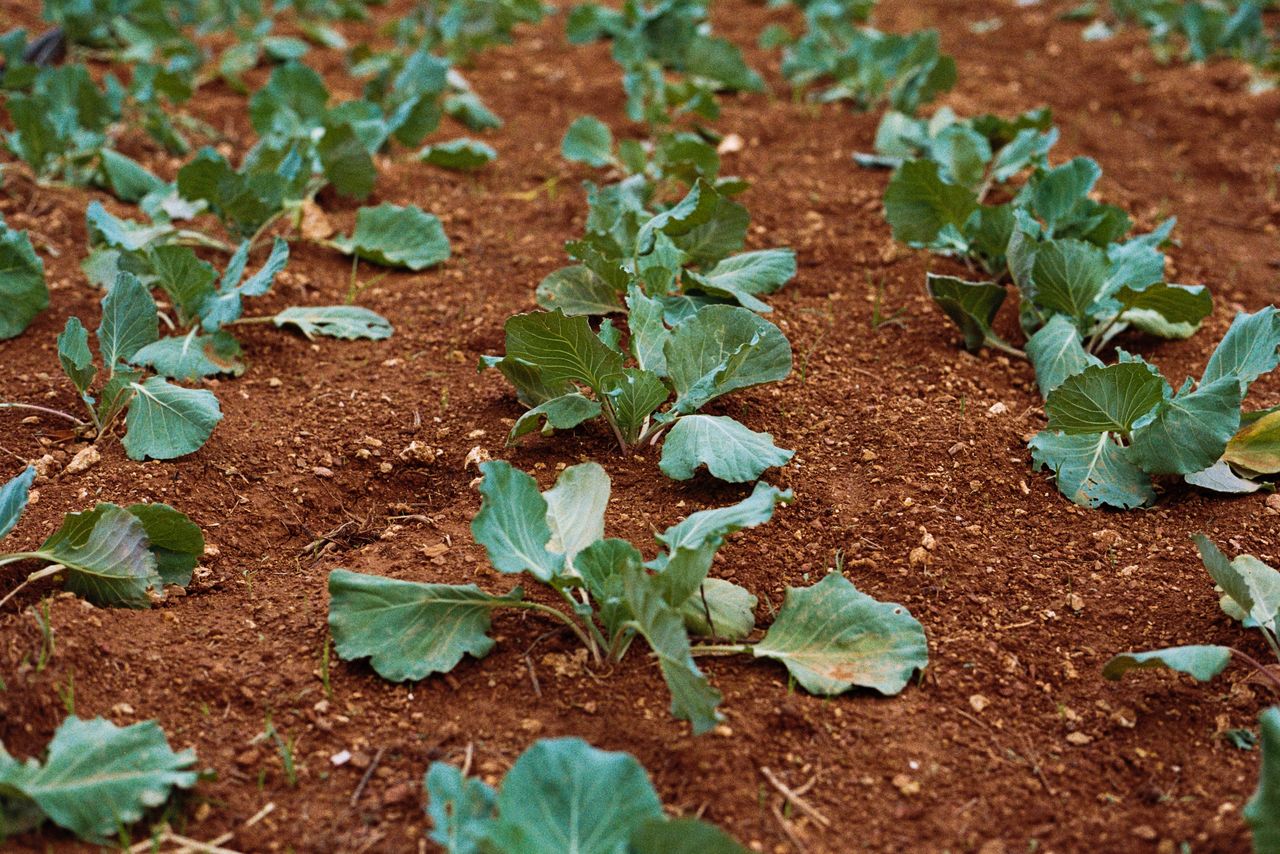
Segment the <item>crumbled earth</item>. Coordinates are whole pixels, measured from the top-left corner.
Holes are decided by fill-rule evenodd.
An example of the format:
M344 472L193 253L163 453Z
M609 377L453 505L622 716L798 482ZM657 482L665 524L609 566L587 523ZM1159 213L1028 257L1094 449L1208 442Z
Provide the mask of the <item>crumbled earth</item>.
M1259 755L1230 746L1223 732L1252 725L1272 696L1238 669L1207 685L1152 672L1104 682L1098 670L1113 652L1183 643L1233 643L1262 658L1267 649L1224 616L1188 537L1201 530L1228 549L1280 561L1277 505L1263 494L1223 500L1171 482L1154 509L1124 514L1078 509L1031 467L1025 440L1045 423L1029 365L992 353L972 357L923 293L926 269L964 273L955 263L894 246L880 211L886 173L857 169L850 155L870 149L878 117L791 99L776 53L754 46L767 23L800 24L796 11L727 0L713 8L714 23L767 77L771 93L727 97L717 129L745 140L725 168L752 181L750 248L793 246L800 275L771 301L797 356L788 382L732 396L718 406L798 452L792 464L767 476L797 496L768 526L734 536L712 571L755 592L766 624L788 585L809 584L838 563L862 591L906 605L927 629L932 664L921 680L893 699L857 693L826 701L789 689L781 666L721 658L704 663L725 698L726 725L699 739L671 716L658 670L638 652L609 674L585 669L571 641L535 615L496 617L497 650L442 677L396 686L335 657L324 674L328 571L338 568L507 590L468 533L480 501L464 459L476 447L534 473L545 489L562 466L593 458L614 478L609 533L643 542L690 511L740 500L747 487L663 479L652 455L622 458L599 426L504 446L519 405L498 375L475 372L479 356L501 351L503 319L532 307L536 282L566 261L561 244L581 233L587 206L579 182L596 174L559 158L559 138L573 118L591 112L626 134L619 74L604 45L568 46L558 17L478 56L467 77L507 124L486 136L501 158L474 177L436 170L398 151L383 159L374 200L417 204L441 217L455 248L448 264L416 275L361 266L362 303L392 319L397 333L389 342L314 342L261 326L245 328L246 376L214 383L226 416L203 451L177 462L129 462L117 441L100 443L101 460L76 474L62 471L83 447L56 422L0 415L0 457L8 474L45 457L37 500L6 546L27 547L93 501L168 501L200 523L211 545L191 586L148 611L100 610L63 595L51 599L52 648L44 663L36 609L47 589L21 596L0 615L0 741L19 758L37 754L68 710L125 723L157 718L176 747L193 747L211 776L165 816L183 833L245 851L419 851L427 826L420 781L429 762L473 756L473 770L492 783L535 738L570 734L641 758L671 811L710 818L759 851L1156 851L1239 852L1249 847L1240 809L1255 785ZM1185 342L1120 341L1158 363L1175 385L1198 370L1236 311L1270 304L1278 293L1277 92L1249 95L1247 70L1234 63L1159 66L1137 30L1094 44L1056 16L1075 0L1026 7L969 0L882 0L876 15L885 30L937 26L960 68L957 89L941 101L963 114L1052 106L1063 137L1054 156L1091 155L1103 165L1102 197L1127 208L1143 228L1177 215L1172 279L1210 285L1217 307L1202 333ZM21 338L0 343L0 397L73 409L75 393L60 376L53 340L71 314L96 327L99 299L77 266L85 248L84 207L95 197L121 215L130 210L95 191L38 187L11 169L0 193L0 214L30 235L48 267L53 304ZM326 250L300 244L279 284L253 310L342 301L351 265ZM213 83L191 104L239 156L250 137L243 95ZM297 785L290 787L276 751L253 743L267 717L296 744ZM828 829L798 811L780 812L764 766L832 820ZM166 179L181 165L136 134L123 147ZM337 96L357 94L338 53L312 52ZM52 828L11 842L16 850L74 850L71 837ZM338 229L350 229L357 204L323 193L319 203ZM36 28L37 4L0 0L0 18ZM1255 384L1254 405L1280 404L1280 381ZM377 37L375 24L342 24L350 39ZM1016 319L1006 310L1001 329L1016 339ZM407 2L373 10L383 22Z

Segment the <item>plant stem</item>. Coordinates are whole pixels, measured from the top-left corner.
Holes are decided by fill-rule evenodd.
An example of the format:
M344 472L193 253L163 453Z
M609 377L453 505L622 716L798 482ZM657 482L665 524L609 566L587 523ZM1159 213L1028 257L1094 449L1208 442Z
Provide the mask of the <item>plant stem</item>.
M65 568L60 564L55 564L32 573L21 583L0 600L0 609L6 604L20 591L33 582L55 574ZM37 557L40 555L22 555L14 557Z
M79 427L87 427L92 425L85 421L62 411L37 405L20 403L0 402L0 409L10 409L27 410L61 418L75 424Z
M599 648L594 639L589 636L575 620L558 609L535 602L526 600L515 602L504 602L503 606L534 610L552 617L567 625L591 653L594 661L598 664L602 663Z
M1276 656L1278 661L1280 661L1280 647L1271 631L1261 626L1259 626L1272 651Z
M741 654L750 654L752 650L752 644L724 645L702 644L691 647L691 654L696 656L699 655L708 655L721 656Z
M1274 690L1280 693L1280 676L1278 676L1267 667L1256 660L1247 654L1233 648L1228 648L1231 655L1236 656L1250 665L1267 679L1271 684ZM0 601L0 605L4 604Z
M984 341L984 345L1009 355L1026 360L1027 356L1025 352L996 338L989 336Z
M275 315L269 316L262 316L244 317L221 324L224 326L228 326L254 324L262 324L274 322Z
M174 233L179 243L214 249L232 254L236 251L234 247L224 241L211 237L200 232L188 229L182 229Z

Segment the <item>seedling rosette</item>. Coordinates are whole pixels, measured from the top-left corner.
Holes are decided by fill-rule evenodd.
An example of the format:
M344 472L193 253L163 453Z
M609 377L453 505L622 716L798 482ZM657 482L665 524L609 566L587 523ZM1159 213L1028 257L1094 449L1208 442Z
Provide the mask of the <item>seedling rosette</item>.
M656 537L663 550L649 562L629 542L604 538L604 518L611 482L600 466L589 462L565 469L551 490L540 492L533 478L503 462L482 463L482 506L471 527L495 569L504 574L526 574L562 600L557 607L526 597L522 587L497 596L474 586L418 583L336 569L329 576L329 622L339 656L345 660L367 659L378 674L393 681L416 680L455 669L466 654L482 659L496 644L487 634L495 609L531 610L558 621L583 644L596 666L621 660L637 637L646 641L671 692L673 716L690 721L695 733L704 733L718 724L721 696L694 662L698 655L744 655L781 661L801 686L816 694L836 695L858 686L896 695L927 662L927 646L921 625L900 605L877 602L836 572L809 588L791 588L770 629L753 643L755 596L733 583L707 577L716 553L731 533L768 522L778 504L791 501L791 494L759 482L749 497L734 505L695 513ZM725 643L691 645L689 634L714 636Z

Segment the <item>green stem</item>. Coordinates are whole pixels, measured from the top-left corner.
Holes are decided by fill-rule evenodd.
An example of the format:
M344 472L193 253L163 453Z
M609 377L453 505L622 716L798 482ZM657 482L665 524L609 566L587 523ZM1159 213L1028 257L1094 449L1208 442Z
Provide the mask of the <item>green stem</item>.
M535 602L526 600L515 602L503 603L504 606L527 609L546 614L567 625L591 653L594 661L599 665L601 661L599 648L594 639L590 637L574 619L558 609Z
M1280 646L1271 631L1262 626L1259 626L1268 644L1272 651L1276 656L1278 661L1280 661Z
M30 584L41 579L55 574L66 568L60 564L55 564L32 573L21 583L0 600L0 608L2 608L19 592ZM30 555L30 557L39 557L39 555ZM22 557L29 557L25 555Z
M214 249L231 254L236 251L235 247L224 241L209 236L197 231L186 229L182 229L175 232L175 237L178 243L186 245L191 245Z
M278 220L289 212L289 208L285 207L275 213L262 223L259 227L249 239L250 252L254 249L259 240Z
M276 316L272 315L270 316L256 316L239 318L235 320L223 323L222 326L246 325L251 324L262 324L274 322Z
M723 656L741 654L751 654L753 645L748 644L726 645L702 644L691 647L691 655L704 655Z
M988 336L984 341L984 345L999 351L1018 358L1026 360L1027 356L1024 351L1012 346L993 336Z
M42 406L22 403L0 402L0 409L10 409L25 410L58 417L71 422L75 424L79 427L85 427L92 426L87 422L82 420L62 411Z

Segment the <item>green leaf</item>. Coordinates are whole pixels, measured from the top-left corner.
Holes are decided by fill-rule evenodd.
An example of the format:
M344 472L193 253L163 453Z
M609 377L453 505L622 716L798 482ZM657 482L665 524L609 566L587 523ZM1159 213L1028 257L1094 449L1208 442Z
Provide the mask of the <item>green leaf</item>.
M559 476L554 487L542 494L547 506L546 519L552 535L546 547L551 552L563 554L566 562L571 564L578 553L604 536L604 518L610 495L610 479L601 466L593 462L567 467Z
M661 377L667 376L668 372L665 354L665 346L670 334L664 322L664 308L661 301L649 297L633 284L627 293L628 321L630 333L630 349L640 368Z
M351 124L327 122L324 133L316 148L326 178L342 196L363 201L372 193L377 177L377 169L365 144Z
M1190 675L1200 682L1207 682L1222 672L1230 662L1231 653L1229 648L1215 645L1195 645L1174 647L1144 652L1126 653L1114 656L1105 665L1102 672L1107 679L1117 680L1130 670L1167 668Z
M118 368L115 373L102 387L100 391L97 412L98 422L104 425L112 424L118 415L135 397L134 384L142 379L143 371L137 370Z
M471 527L473 538L485 548L491 563L498 571L513 574L527 571L543 582L549 582L563 571L565 555L547 550L553 533L548 520L549 506L532 477L503 461L489 461L479 465L483 478L479 488L483 497L481 509L474 518Z
M927 289L930 296L938 306L962 331L966 350L976 352L990 342L1004 343L992 330L992 324L1007 295L1006 288L991 282L972 282L953 277L928 273L927 278Z
M1253 849L1256 854L1272 854L1280 850L1280 708L1273 707L1264 711L1260 718L1262 757L1258 787L1243 810L1242 815L1253 831Z
M659 800L642 766L631 755L597 750L576 737L536 741L508 771L497 799L498 818L489 826L486 841L493 850L526 854L619 854L624 851L633 833L642 825L663 815Z
M1280 572L1251 555L1241 554L1231 561L1202 533L1193 536L1206 570L1223 593L1220 604L1224 612L1251 628L1261 626L1272 632L1276 631L1280 616Z
M1073 435L1042 431L1031 440L1030 447L1035 470L1046 468L1054 472L1060 492L1078 505L1085 507L1109 506L1126 509L1148 505L1156 499L1149 476L1131 461L1129 448L1118 445L1110 433L1100 433Z
M743 307L760 312L768 312L773 309L756 297L761 294L774 293L796 275L795 253L789 249L772 249L742 253L725 258L704 273L691 274L693 284L699 289L711 294L737 300Z
M506 596L489 595L472 584L456 585L417 583L337 569L329 574L330 603L328 621L338 655L345 661L369 658L372 668L383 678L397 682L422 679L434 673L447 673L459 664L464 654L483 659L496 643L487 636L492 610L520 601L523 594L518 587Z
M1140 362L1128 362L1101 367L1094 366L1066 379L1047 396L1045 407L1049 430L1072 434L1097 433L1111 431L1127 434L1164 399L1164 392L1167 387L1162 379L1152 373L1148 365Z
M1101 367L1103 363L1084 349L1080 332L1076 324L1065 315L1055 315L1026 342L1025 349L1034 369L1041 394L1046 397L1066 380L1090 367Z
M637 251L643 256L653 251L658 232L674 237L686 234L695 228L711 221L716 214L720 195L708 184L700 178L680 202L655 215L642 226L636 238Z
M1246 392L1253 381L1274 369L1280 362L1280 312L1273 306L1268 306L1252 314L1239 313L1210 358L1200 381L1202 386L1207 386L1224 377L1231 376L1241 383L1242 392Z
M1153 417L1133 431L1130 444L1130 460L1151 474L1192 474L1203 470L1214 464L1223 454L1240 424L1241 387L1234 377L1226 377L1192 391L1187 387L1174 396L1160 401L1153 411Z
M439 219L413 205L402 207L384 203L374 207L365 207L357 211L355 230L351 236L334 239L333 244L339 251L385 266L402 267L417 271L442 263L450 257L450 246Z
M629 854L749 854L749 850L741 845L724 831L714 825L696 818L679 818L667 820L651 820L637 830L631 839Z
M158 339L158 321L156 304L148 289L133 274L121 272L102 301L102 318L97 333L99 348L108 373L114 373L116 366L131 360L139 350Z
M573 122L568 129L561 144L561 154L566 160L584 163L593 167L603 167L613 163L613 137L611 131L604 123L592 116L582 116Z
M193 570L204 553L205 541L201 529L185 515L165 503L134 504L125 509L142 523L150 550L156 561L156 570L163 584L185 587L189 584Z
M477 170L496 159L498 155L494 148L477 140L466 138L460 138L428 146L419 153L419 160L447 169L468 172Z
M575 391L544 402L527 411L517 419L509 437L510 442L536 430L547 436L557 429L564 430L573 428L602 414L601 404Z
M88 333L78 318L71 317L57 339L59 360L64 372L71 380L79 392L83 394L88 390L97 372L88 343Z
M23 472L0 487L0 539L8 535L17 524L27 505L29 492L36 475L35 467L28 466Z
M704 308L674 327L664 347L668 370L678 396L673 410L680 414L691 414L715 398L732 391L787 378L791 370L792 356L790 344L778 328L749 310L734 306L712 305Z
M712 476L728 482L739 483L756 481L767 468L785 465L795 453L775 446L771 434L752 431L734 419L726 416L691 415L680 419L670 430L663 444L660 466L663 473L675 480L687 480L693 477L699 467L705 465Z
M203 446L222 417L217 398L212 392L202 389L189 389L174 385L159 377L152 377L140 384L135 382L130 385L136 394L130 404L126 421L127 431L122 443L130 459L141 460L149 458L162 460L171 459L193 453Z
M758 601L756 597L742 587L722 579L707 578L696 592L681 606L680 611L687 629L694 634L717 637L732 640L742 640L750 634L755 626L754 610Z
M1274 474L1280 472L1280 410L1268 414L1243 427L1228 443L1223 459L1227 462L1252 472L1263 474Z
M298 306L287 308L273 317L272 322L279 328L290 326L296 327L309 341L318 336L349 340L363 339L384 340L391 337L394 330L390 322L377 313L363 307L347 305L331 306Z
M217 295L215 287L216 271L212 265L199 259L190 247L175 245L161 245L151 251L150 262L160 286L172 300L185 321L189 322L203 315L206 302Z
M41 558L66 567L66 588L97 606L145 608L151 605L146 593L149 588L159 588L162 584L155 557L150 550L145 527L141 521L128 511L113 504L101 503L88 512L68 514L60 527L35 551Z
M747 208L719 193L709 220L686 231L672 233L670 229L664 230L671 235L674 246L695 264L706 265L718 262L743 248L750 219Z
M443 762L433 762L424 778L423 785L428 797L427 810L433 825L429 838L443 847L448 854L482 854L481 844L486 828L495 814L496 792L480 779L464 777L460 769Z
M1214 491L1229 494L1249 494L1257 491L1262 488L1262 484L1239 477L1225 461L1220 460L1213 465L1199 472L1192 473L1184 476L1184 480L1189 484Z
M614 287L586 266L576 265L555 270L544 278L537 287L536 296L539 306L550 311L558 309L567 316L612 314L622 310L618 293Z
M662 577L651 575L642 568L628 565L623 568L623 595L636 629L646 640L656 656L663 677L672 695L671 713L674 717L689 721L696 736L712 730L722 720L717 708L723 696L710 683L694 662L682 614L670 602L664 589Z
M1188 286L1172 284L1156 283L1138 291L1125 286L1116 295L1116 299L1125 307L1121 318L1140 330L1159 337L1175 339L1186 338L1198 330L1202 322L1212 311L1212 296L1204 286Z
M242 351L239 343L230 333L220 330L212 335L200 335L193 332L185 336L163 338L144 347L134 354L130 360L132 364L149 368L162 376L182 380L190 380L222 374L241 376L246 368L240 358Z
M902 605L880 602L861 592L841 574L832 572L810 588L788 588L782 608L763 639L752 648L754 655L782 661L792 675L809 693L834 696L855 686L870 688L888 696L899 693L906 685L915 671L924 669L928 661L928 647L923 628Z
M245 280L244 273L248 262L251 244L247 239L243 242L229 261L218 287L213 294L205 297L198 308L205 332L214 332L240 318L243 312L243 297L255 297L265 295L271 287L275 278L287 264L289 256L288 242L276 236L272 242L271 252L261 268Z
M1078 157L1056 168L1039 172L1028 187L1035 211L1045 223L1050 233L1071 222L1103 172L1096 162L1086 157Z
M599 391L605 387L607 378L622 371L623 357L605 345L592 331L586 317L568 317L558 311L521 314L510 317L505 324L507 359L516 359L537 367L546 383L581 382Z
M48 307L49 297L45 282L43 261L36 255L26 232L9 229L0 218L0 340L12 338L23 332L39 312Z
M1043 243L1037 249L1031 274L1033 285L1028 296L1037 306L1066 314L1082 322L1102 294L1106 282L1107 260L1104 252L1091 244L1076 240L1058 240Z
M730 534L765 523L771 519L777 504L790 502L793 498L791 490L780 490L764 482L757 482L750 496L733 505L696 512L656 537L667 549L648 565L660 574L667 602L680 607L696 592L705 579L715 554Z
M890 181L885 191L883 203L886 221L890 224L895 239L912 245L927 245L933 242L944 227L950 225L960 230L978 205L976 195L965 187L944 182L940 176L938 164L931 160L913 160L903 164Z
M36 803L53 822L86 840L104 843L143 817L144 812L165 803L174 787L191 789L198 780L197 772L190 770L197 760L192 750L174 753L156 721L146 721L122 728L104 719L84 720L70 716L60 725L50 743L45 763L0 765L0 787L11 787Z
M614 637L633 616L626 599L623 579L628 572L640 571L644 558L633 545L623 540L611 538L594 541L578 554L573 566L581 576L596 605L598 615L610 638Z
M106 185L115 196L122 201L135 204L151 193L164 190L167 186L164 182L136 161L109 148L103 148L100 153L102 170Z

